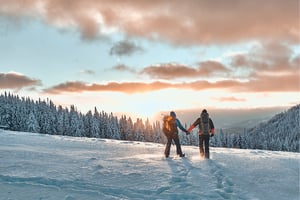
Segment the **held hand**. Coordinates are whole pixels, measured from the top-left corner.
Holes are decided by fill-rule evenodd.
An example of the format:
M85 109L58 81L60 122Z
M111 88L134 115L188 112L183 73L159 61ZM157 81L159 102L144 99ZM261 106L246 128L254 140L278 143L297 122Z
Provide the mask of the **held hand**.
M188 131L186 131L186 135L189 135L191 133Z
M212 137L214 136L214 133L213 133L209 136Z

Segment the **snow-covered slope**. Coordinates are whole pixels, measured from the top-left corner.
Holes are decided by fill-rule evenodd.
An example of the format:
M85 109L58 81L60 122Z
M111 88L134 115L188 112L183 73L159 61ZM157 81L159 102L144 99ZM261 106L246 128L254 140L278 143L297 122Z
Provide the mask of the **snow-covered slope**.
M183 151L187 154L187 158L179 158L175 157L167 159L163 157L164 146L159 144L88 138L79 138L18 132L4 131L0 130L0 200L15 199L49 199L54 200L63 199L67 200L80 199L199 199L254 199L271 200L276 199L299 200L299 153L276 152L257 150L246 150L215 148L211 149L211 160L200 160L198 148L190 146L183 146ZM171 155L175 154L175 147L171 146Z
M249 148L263 149L274 150L280 150L288 151L299 152L299 144L300 122L300 104L292 107L285 112L280 113L276 115L269 120L265 122L259 124L248 131L249 139L248 137Z

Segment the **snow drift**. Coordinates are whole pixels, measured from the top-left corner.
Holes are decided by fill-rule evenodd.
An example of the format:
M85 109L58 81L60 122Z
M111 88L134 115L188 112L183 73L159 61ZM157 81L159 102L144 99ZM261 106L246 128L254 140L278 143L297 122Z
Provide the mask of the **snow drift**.
M256 199L271 200L276 199L299 200L299 153L277 152L258 150L247 150L216 148L211 149L211 160L200 160L198 147L188 146L182 147L188 158L180 158L174 157L175 147L171 146L171 158L163 158L164 145L152 143L134 142L94 138L80 138L7 131L0 130L0 199L48 199L52 200L63 199L67 200L84 199L195 199Z

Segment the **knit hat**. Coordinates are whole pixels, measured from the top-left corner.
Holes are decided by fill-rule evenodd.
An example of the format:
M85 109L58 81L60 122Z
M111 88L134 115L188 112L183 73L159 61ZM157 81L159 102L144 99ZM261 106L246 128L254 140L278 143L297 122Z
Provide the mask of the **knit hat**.
M175 117L176 117L176 113L173 111L171 111L170 114L170 116Z

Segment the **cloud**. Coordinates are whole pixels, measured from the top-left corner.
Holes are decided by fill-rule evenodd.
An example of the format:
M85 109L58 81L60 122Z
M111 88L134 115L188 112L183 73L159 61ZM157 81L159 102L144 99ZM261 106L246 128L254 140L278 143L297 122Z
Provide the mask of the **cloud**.
M39 86L41 85L41 81L36 79L32 79L32 78L26 76L19 73L13 72L10 72L6 73L0 73L0 89L20 89L28 87Z
M94 72L96 71L90 70L82 70L78 73L82 74L93 75L97 74Z
M169 80L179 78L186 78L205 77L209 77L215 75L226 75L229 71L222 63L215 61L204 61L206 62L202 62L198 63L198 67L196 68L180 64L174 63L168 63L162 64L146 67L139 73L141 74L145 74L152 78L155 78Z
M249 92L299 92L299 79L298 74L286 74L288 75L274 76L258 75L251 80L247 81L230 80L226 80L211 82L205 80L201 80L189 82L173 83L157 81L149 83L139 82L110 82L105 84L91 83L93 84L76 81L74 82L68 82L64 83L45 89L44 92L47 93L56 94L68 92L70 93L91 92L118 92L130 94L135 93L142 93L167 89L175 88L181 90L187 90L202 91L212 89L219 90L223 90L227 91L240 93Z
M256 75L255 79L252 80L247 84L243 86L244 90L246 91L253 92L251 91L260 92L282 92L280 93L289 92L299 92L299 86L300 80L299 75L296 71L296 73L285 74L273 75Z
M231 96L232 97L227 97L213 98L216 100L222 102L244 102L247 100L244 98L239 98Z
M277 84L279 88L283 88L283 92L288 89L288 86L282 87L288 83L289 83L291 88L294 88L294 86L298 85L299 81L296 76L299 72L299 59L300 55L295 55L295 53L287 44L279 42L267 42L258 44L251 49L248 53L238 54L231 57L229 62L233 73L241 71L245 79L252 80L254 86L260 88L260 84L269 88L272 92Z
M237 69L246 69L251 72L252 75L258 74L277 75L295 73L297 73L299 64L296 60L299 60L299 54L293 57L293 51L287 44L280 42L264 42L259 44L255 46L247 53L234 55L231 59L231 66Z
M132 42L125 40L123 41L121 41L113 45L110 50L110 55L123 56L129 56L137 52L139 52L143 51L143 49Z
M225 75L230 72L230 68L229 70L226 66L219 62L215 61L204 61L199 63L198 72L199 75L204 76L220 75L220 74L224 76Z
M121 92L130 94L133 93L141 93L150 91L154 91L166 88L171 87L171 84L159 82L146 83L138 82L124 82L122 83L112 82L105 84L89 84L82 82L76 81L78 82L69 82L63 83L58 85L44 90L44 92L53 94L57 94L67 92L83 92L87 91L94 92Z
M196 77L197 75L197 70L191 67L179 64L173 63L164 63L166 64L161 64L145 67L140 73L140 74L144 74L149 76L152 78L164 79L168 80L177 78L186 77Z
M117 65L113 67L112 66L112 70L114 70L118 71L123 72L127 71L132 73L136 73L136 70L135 69L130 67L123 64L118 64L120 65Z
M119 31L129 36L135 36L153 39L160 39L171 42L175 44L204 44L227 43L235 43L241 41L273 39L296 43L297 44L299 40L299 0L293 0L286 1L278 0L253 0L249 1L241 0L216 1L196 0L183 1L179 0L169 1L157 1L139 0L133 1L115 0L111 1L101 0L78 0L74 1L68 0L24 0L20 1L16 0L0 0L0 15L22 18L26 16L37 18L42 20L49 24L60 27L76 27L80 32L83 38L96 38L98 35L105 34L111 30Z
M299 53L295 55L296 52L293 52L292 48L283 42L273 41L269 41L255 44L248 52L228 55L222 62L212 60L202 61L196 64L196 66L191 66L175 63L164 63L148 66L141 70L138 74L146 75L154 79L173 80L183 78L219 78L224 79L233 78L237 78L245 80L249 80L256 79L258 74L277 77L282 75L295 74L299 73L299 61L300 57Z
M293 58L292 59L291 64L292 62L293 67L294 65L295 67L296 68L300 66L300 54L299 54Z

